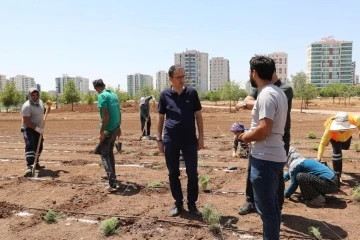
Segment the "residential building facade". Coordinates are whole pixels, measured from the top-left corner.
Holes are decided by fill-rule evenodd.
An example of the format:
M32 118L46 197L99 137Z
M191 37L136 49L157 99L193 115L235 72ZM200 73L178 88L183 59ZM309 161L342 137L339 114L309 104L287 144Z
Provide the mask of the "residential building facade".
M282 82L287 83L289 82L288 73L288 54L285 52L275 52L267 55L269 56L267 57L273 58L276 64L276 70L277 76Z
M307 66L306 68L307 82L315 84L319 88L325 87L329 84L337 83L348 84L353 84L353 77L354 79L353 70L352 55L353 45L352 41L335 40L333 36L329 36L331 37L324 38L319 41L310 44L307 48Z
M169 77L167 72L162 70L156 73L156 88L157 90L162 91L166 88L166 86L170 85Z
M69 81L74 81L76 89L78 89L79 90L81 94L86 94L89 90L89 80L88 78L84 78L80 76L75 77L71 77L66 74L63 74L62 77L55 78L56 92L56 93L61 94L65 93L64 92L64 88L68 82Z
M10 81L15 83L15 86L16 88L19 92L27 94L29 90L29 88L35 87L36 89L36 84L34 78L23 75L16 75L15 77L11 77L10 80Z
M225 83L230 81L230 71L229 60L222 57L215 57L210 59L210 91L217 91L221 89Z
M181 53L174 53L174 63L183 66L185 71L187 83L202 93L206 92L208 89L208 70L209 60L208 53L201 52L196 50L187 50Z
M356 63L354 60L352 63L352 72L353 76L352 81L354 86L356 83Z
M140 90L144 87L147 86L153 87L153 77L149 75L137 73L131 75L127 75L127 92L132 96L134 95Z
M80 76L76 76L78 77L75 77L75 84L76 88L80 91L81 94L87 94L89 90L89 80L88 78L84 78Z
M7 78L6 80L6 75L1 75L0 73L0 91L3 90L8 82Z

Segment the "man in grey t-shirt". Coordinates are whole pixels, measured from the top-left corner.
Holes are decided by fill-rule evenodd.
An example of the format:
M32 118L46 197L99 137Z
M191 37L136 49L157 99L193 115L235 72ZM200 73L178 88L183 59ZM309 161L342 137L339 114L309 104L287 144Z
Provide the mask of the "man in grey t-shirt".
M250 179L253 187L255 202L255 206L261 216L263 223L263 239L279 239L280 231L281 214L279 205L277 192L279 181L279 176L282 171L286 161L286 154L282 138L284 134L284 130L287 116L288 105L286 96L282 90L272 84L271 80L276 68L273 60L268 57L262 56L255 56L250 61L250 81L252 86L258 88L260 92L252 110L252 118L250 130L240 135L239 139L246 143L251 143L250 163L251 167L251 172Z
M41 135L41 143L38 155L40 157L43 147L43 140L42 136L43 130L42 128L45 108L43 103L39 96L39 91L35 88L30 88L28 94L28 100L23 104L21 114L22 112L22 124L21 131L23 135L25 143L25 151L27 166L25 176L31 176L33 166L35 159L36 150ZM44 166L40 166L39 162L36 163L36 169L44 168Z

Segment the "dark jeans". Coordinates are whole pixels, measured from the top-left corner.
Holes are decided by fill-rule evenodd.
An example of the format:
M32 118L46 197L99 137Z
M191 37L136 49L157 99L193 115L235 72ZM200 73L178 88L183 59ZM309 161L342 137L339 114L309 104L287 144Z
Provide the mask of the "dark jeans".
M249 158L249 160L248 169L246 187L246 201L249 202L254 203L254 195L253 188L252 184L250 180L251 172L251 162ZM279 174L279 179L278 190L278 198L280 210L282 210L282 208L284 201L284 197L285 183L283 180L283 172L282 170Z
M164 143L165 158L168 171L171 192L173 197L175 201L175 206L179 207L183 205L183 195L181 187L181 183L179 178L180 174L179 164L180 150L182 151L186 169L186 173L188 178L187 189L187 201L189 206L195 204L198 198L199 187L198 186L198 173L197 169L198 163L198 157L197 146L196 144L190 145L177 145L169 143Z
M333 155L332 159L333 165L333 170L338 173L341 174L342 172L342 150L347 150L350 148L352 136L346 142L342 142L336 141L332 139L330 141L331 144L333 149Z
M141 123L141 127L142 135L145 136L150 136L151 123L151 119L149 114L148 122L147 120L146 132L144 128L145 127L146 119L141 116L140 117Z
M260 215L263 222L263 239L268 240L274 240L279 239L280 232L281 214L278 198L278 192L279 178L280 174L283 170L285 163L262 160L251 157L250 161L251 167L251 173L250 180L252 184L253 188L255 202L255 206L257 210Z
M115 166L115 160L113 150L116 139L119 132L119 127L118 127L111 131L112 132L107 132L105 135L105 139L100 143L101 147L101 157L102 163L104 167L109 180L109 185L113 187L114 187L116 179Z
M25 151L27 166L30 166L34 164L36 152L39 140L41 135L39 133L34 130L30 128L25 128L27 129L21 129L21 131L23 134L24 139L25 143ZM44 140L42 136L41 138L42 142L41 140L38 156L38 160L39 158L41 153L43 149L43 142Z

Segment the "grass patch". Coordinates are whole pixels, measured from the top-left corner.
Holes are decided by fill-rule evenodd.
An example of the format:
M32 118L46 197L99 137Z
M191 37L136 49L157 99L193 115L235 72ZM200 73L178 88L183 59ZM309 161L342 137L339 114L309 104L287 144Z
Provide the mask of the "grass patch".
M101 224L100 229L103 236L109 236L114 234L118 234L120 232L118 228L119 228L121 222L119 218L112 217L112 218L105 219Z
M316 134L313 132L309 132L307 137L310 139L316 139Z
M59 219L63 216L59 213L57 213L51 209L49 210L48 211L44 217L45 222L49 224L54 224L58 222L58 218Z
M202 189L203 190L207 190L208 185L210 181L210 176L208 175L202 175L199 180L200 181L200 185Z
M151 168L155 170L158 170L162 168L160 165L153 165Z
M218 232L220 229L220 218L221 216L219 212L215 210L212 209L209 205L205 205L202 210L203 218L205 222L209 225L210 230L214 232Z
M127 150L123 152L126 154L130 154L136 151L132 150Z
M318 151L318 149L319 145L316 143L312 143L311 148L313 150Z
M152 188L156 188L163 187L163 184L159 181L154 181L150 183L147 185L148 186L146 187L151 189Z
M292 143L293 145L297 145L302 144L298 141L293 141Z
M360 202L360 185L356 185L358 186L355 186L352 192L352 195L355 201L356 200L358 202Z
M309 235L312 237L314 237L319 240L322 240L321 232L318 230L320 229L312 226L308 228L309 232Z
M354 145L355 151L356 152L360 152L360 142L358 141L357 142L356 141Z

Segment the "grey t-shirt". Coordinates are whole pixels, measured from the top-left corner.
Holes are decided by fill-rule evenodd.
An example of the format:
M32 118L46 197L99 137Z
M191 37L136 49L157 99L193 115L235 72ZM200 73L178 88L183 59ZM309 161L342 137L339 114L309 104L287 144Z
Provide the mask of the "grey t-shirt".
M44 105L42 101L42 100L39 99L39 106L34 105L30 104L29 100L28 100L23 104L22 109L22 116L25 116L30 117L30 121L36 126L41 128L42 126L44 114ZM24 129L27 127L24 125L23 118L22 120L22 128Z
M288 107L287 98L283 91L278 87L272 84L268 84L260 92L258 96L254 106L252 110L252 118L250 132L258 126L261 119L267 118L273 120L273 124L272 129L270 135L261 141L256 141L252 143L251 152L252 156L258 159L271 161L278 162L286 162L286 153L284 147L284 142L282 138L284 134L284 129L286 121Z

